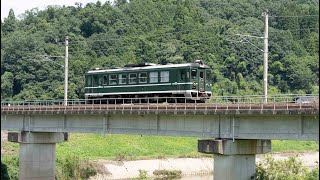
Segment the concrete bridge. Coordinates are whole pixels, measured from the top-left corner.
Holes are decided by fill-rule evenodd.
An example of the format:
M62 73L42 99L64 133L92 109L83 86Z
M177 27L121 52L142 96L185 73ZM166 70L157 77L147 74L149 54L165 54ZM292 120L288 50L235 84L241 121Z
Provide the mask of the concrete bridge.
M68 102L69 106L61 106L60 101L14 102L2 102L1 111L1 129L20 131L20 133L9 133L8 140L20 143L20 179L54 179L55 171L55 144L65 140L64 132L131 134L173 136L190 136L204 138L198 141L198 148L199 152L215 154L214 169L214 179L254 179L255 167L255 154L271 152L271 139L314 140L319 140L319 101L316 95L317 100L305 103L297 103L286 100L282 101L278 99L266 104L253 100L242 101L238 96L237 101L228 101L219 103L203 104L189 104L185 103L177 104L164 103L160 104L140 103L123 104L112 100L113 104L86 104L78 99Z

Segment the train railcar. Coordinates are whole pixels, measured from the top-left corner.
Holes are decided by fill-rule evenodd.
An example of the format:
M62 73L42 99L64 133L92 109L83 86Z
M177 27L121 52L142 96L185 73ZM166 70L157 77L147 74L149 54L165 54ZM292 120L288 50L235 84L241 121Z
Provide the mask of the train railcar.
M211 88L212 84L211 79L211 69L200 60L196 60L194 63L174 64L161 65L144 63L145 64L133 65L127 65L123 68L109 69L102 70L98 69L88 71L85 76L85 96L86 100L109 98L129 98L154 97L171 97L177 100L185 99L195 101L204 101L210 98L211 94Z

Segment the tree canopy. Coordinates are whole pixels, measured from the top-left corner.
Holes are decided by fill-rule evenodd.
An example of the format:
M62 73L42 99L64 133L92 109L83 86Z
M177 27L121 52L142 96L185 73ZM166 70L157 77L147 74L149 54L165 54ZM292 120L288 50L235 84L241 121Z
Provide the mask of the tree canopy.
M112 4L107 1L104 5L100 2L84 5L77 3L73 6L49 6L44 10L32 9L25 12L21 18L16 18L12 9L1 24L1 99L11 99L16 100L29 99L63 99L63 58L51 56L64 56L64 42L65 36L69 36L69 98L84 98L84 75L88 70L96 67L105 68L119 67L126 64L148 62L161 64L191 62L197 59L201 59L211 67L214 82L212 88L213 95L253 95L262 94L263 72L263 53L259 49L263 49L263 40L259 38L244 38L235 34L249 35L263 37L263 18L262 13L267 9L269 16L269 62L268 81L270 93L319 93L319 6L314 1L288 0L279 1L275 0L264 1L260 0L227 0L117 0Z

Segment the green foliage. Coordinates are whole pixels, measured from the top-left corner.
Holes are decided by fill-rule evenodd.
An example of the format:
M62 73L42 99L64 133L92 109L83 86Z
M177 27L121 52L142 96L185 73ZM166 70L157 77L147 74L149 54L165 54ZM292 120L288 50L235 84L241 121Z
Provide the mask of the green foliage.
M285 160L276 160L269 155L266 155L264 159L260 162L257 164L256 171L256 179L259 180L266 180L270 179L279 180L301 180L310 179L315 180L319 179L318 167L310 172L307 171L307 168L302 165L302 161L297 158L299 157L295 156L292 156Z
M144 170L139 169L139 177L136 179L140 180L144 180L147 179L147 172L148 171Z
M1 156L1 180L18 180L19 178L19 158L16 156Z
M13 74L10 72L5 72L1 77L1 98L2 96L4 97L11 98L13 94Z
M152 173L157 177L154 179L158 180L167 179L177 179L181 178L181 173L183 173L179 170L156 170Z
M68 156L64 157L61 157L57 159L56 179L60 180L83 179L87 179L91 176L93 176L97 173L95 168L92 163L91 163L87 160L82 160L77 156Z
M305 180L319 180L319 166L315 168L313 168L310 172L309 171L305 177Z
M147 62L156 63L177 63L192 62L196 59L201 59L212 68L214 80L212 90L214 95L253 95L262 93L262 65L263 53L248 43L231 43L226 40L241 40L229 35L238 34L249 34L262 36L263 22L261 14L265 9L269 9L271 15L280 17L269 17L269 77L268 81L272 88L272 93L283 93L302 92L309 93L316 92L319 85L319 34L317 29L319 25L319 16L308 16L296 18L282 16L302 16L312 14L319 14L319 8L314 2L296 1L240 1L232 0L222 4L220 0L170 0L162 1L136 0L132 1L122 0L117 0L113 4L97 2L83 6L77 2L76 7L64 7L49 6L44 10L32 9L25 12L21 19L17 19L12 9L2 23L1 30L1 59L2 99L63 99L63 58L46 58L46 56L64 56L64 46L63 42L66 35L70 37L69 52L69 73L70 89L69 98L84 98L84 73L95 67L110 68L122 66L126 64ZM260 39L253 38L249 41L262 49L264 42Z
M4 180L9 180L8 170L7 169L7 165L3 164L1 160L1 179Z

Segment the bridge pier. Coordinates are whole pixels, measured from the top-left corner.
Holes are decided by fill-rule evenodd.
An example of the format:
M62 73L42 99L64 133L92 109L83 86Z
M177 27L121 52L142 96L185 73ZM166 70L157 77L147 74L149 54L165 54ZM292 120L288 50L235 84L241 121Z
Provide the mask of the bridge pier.
M246 180L255 179L256 164L256 154L260 154L267 153L271 151L271 140L238 140L221 139L217 140L198 140L198 151L204 153L214 154L214 170L213 174L215 180Z
M19 179L22 180L55 180L56 158L56 143L63 142L65 139L64 133L27 132L24 131L19 133L15 132L9 132L8 136L8 140L12 142L17 142L20 144L19 159Z

